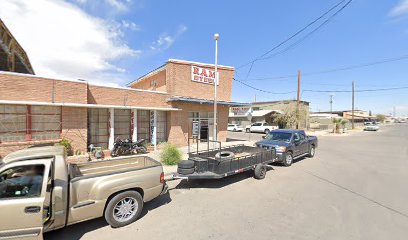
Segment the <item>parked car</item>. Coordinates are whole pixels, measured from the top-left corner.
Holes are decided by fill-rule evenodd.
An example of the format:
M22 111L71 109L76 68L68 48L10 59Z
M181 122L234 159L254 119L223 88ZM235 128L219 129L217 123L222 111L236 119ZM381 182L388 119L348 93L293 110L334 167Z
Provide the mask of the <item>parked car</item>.
M4 158L0 164L0 219L2 219L0 226L0 237L24 239L42 239L42 233L62 228L69 225L104 216L106 221L113 227L122 227L135 221L141 214L144 202L150 201L167 191L167 186L164 180L162 165L158 162L146 156L123 157L112 160L90 162L78 164L67 164L64 147L60 146L51 147L40 147L21 150L10 154Z
M230 131L236 132L237 131L243 131L244 129L243 127L237 124L228 124L227 130Z
M246 132L251 132L266 133L266 134L273 130L280 128L277 126L272 126L271 124L264 122L257 122L250 125L245 126Z
M283 129L281 130L274 130L267 134L266 135L263 140L256 142L255 145L260 148L267 148L265 149L275 148L278 159L284 166L290 166L294 160L305 156L314 157L316 149L318 145L318 141L317 137L313 136L307 136L303 130L297 130Z
M367 123L369 124L365 124L364 129L364 131L377 131L379 130L379 126L377 124L371 123Z

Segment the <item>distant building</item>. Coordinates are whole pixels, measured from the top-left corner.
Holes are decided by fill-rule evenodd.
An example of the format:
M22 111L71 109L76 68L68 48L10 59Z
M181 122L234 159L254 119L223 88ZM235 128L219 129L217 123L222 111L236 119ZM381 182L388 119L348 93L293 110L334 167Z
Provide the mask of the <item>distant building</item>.
M0 20L0 71L16 72L19 73L34 74L34 71L29 60L28 56L24 50L14 37L1 19Z
M254 102L249 106L239 107L231 107L229 115L229 123L239 124L243 126L248 125L254 122L267 122L276 125L274 117L278 114L282 114L289 111L296 109L297 100L280 100L278 101ZM305 101L300 101L300 106L303 111L301 111L302 115L300 118L305 120L300 123L300 127L303 128L307 126L306 120L309 114L309 102ZM252 117L251 121L248 120L247 113L251 112Z

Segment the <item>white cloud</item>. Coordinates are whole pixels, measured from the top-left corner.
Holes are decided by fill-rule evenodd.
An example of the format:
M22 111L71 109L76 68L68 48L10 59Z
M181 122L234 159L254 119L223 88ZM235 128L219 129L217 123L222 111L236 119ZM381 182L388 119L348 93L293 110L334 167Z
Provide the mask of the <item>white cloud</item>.
M392 16L399 16L408 13L408 0L401 0L398 4L398 5L393 8L390 12L389 15Z
M133 31L137 31L141 30L141 27L137 24L133 22L124 20L122 20L121 25L123 28L132 30Z
M167 49L173 45L176 39L180 37L183 33L187 31L187 27L184 25L180 25L177 30L173 35L171 35L165 32L160 35L159 38L150 45L150 49L154 51L162 51Z
M128 7L131 2L130 0L123 0L125 1L119 0L105 0L106 3L110 6L114 8L119 11L127 11L128 9Z
M0 15L13 34L28 54L35 72L39 75L54 77L79 78L90 80L101 78L110 81L112 77L121 75L125 70L117 66L112 62L127 57L137 57L141 54L141 50L133 50L122 41L123 34L110 24L104 20L88 15L79 8L64 1L46 0L29 1L19 0L0 1Z

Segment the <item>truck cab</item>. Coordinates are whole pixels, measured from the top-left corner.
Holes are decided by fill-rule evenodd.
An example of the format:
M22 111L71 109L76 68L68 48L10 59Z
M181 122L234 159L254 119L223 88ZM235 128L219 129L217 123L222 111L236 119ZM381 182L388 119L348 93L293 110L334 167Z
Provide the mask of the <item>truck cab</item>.
M0 163L0 219L2 219L0 226L0 240L13 238L24 239L42 239L43 232L47 232L80 222L104 216L107 222L113 227L121 227L136 221L142 211L143 203L151 200L162 194L166 193L167 189L161 164L156 161L145 156L139 156L76 164L70 164L66 162L66 153L65 148L52 146L31 148L15 152L5 157Z
M301 130L287 129L282 129L280 130L274 130L269 133L265 135L264 140L259 141L254 144L258 147L265 148L275 148L279 161L285 166L290 166L294 160L306 156L313 157L318 143L317 137L311 136L306 135L305 131Z

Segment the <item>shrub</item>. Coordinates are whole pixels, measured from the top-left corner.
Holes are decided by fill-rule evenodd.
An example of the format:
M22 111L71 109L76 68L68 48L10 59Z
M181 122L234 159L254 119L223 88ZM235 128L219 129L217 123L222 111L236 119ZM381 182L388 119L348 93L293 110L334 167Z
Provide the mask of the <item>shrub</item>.
M174 165L178 164L181 160L182 156L182 154L178 148L173 144L169 143L167 143L164 147L160 154L161 162L165 164L166 165Z
M70 141L67 139L63 139L57 143L57 145L64 146L67 152L68 156L72 156L73 155L73 151Z

